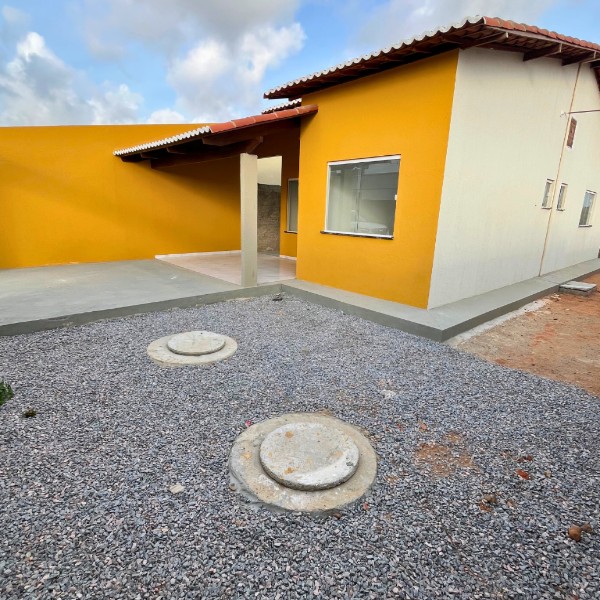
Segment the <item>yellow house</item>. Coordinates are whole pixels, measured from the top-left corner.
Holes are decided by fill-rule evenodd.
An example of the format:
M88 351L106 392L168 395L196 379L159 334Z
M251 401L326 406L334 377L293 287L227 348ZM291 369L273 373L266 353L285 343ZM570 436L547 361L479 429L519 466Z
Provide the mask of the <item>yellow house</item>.
M422 308L433 308L596 258L600 247L600 213L595 207L600 186L600 46L551 32L495 18L476 17L270 90L264 97L292 101L253 117L195 128L159 126L3 128L0 149L4 235L0 237L0 268L76 262L134 259L189 252L242 251L243 284L256 285L258 161L265 157L282 156L279 253L296 257L298 279Z

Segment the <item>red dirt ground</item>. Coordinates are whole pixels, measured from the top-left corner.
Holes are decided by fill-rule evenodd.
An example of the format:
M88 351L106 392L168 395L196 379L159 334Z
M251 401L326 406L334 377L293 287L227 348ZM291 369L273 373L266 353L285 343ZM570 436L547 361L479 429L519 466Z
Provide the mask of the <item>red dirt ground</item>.
M545 377L578 385L596 396L600 396L600 293L597 289L588 297L565 294L554 294L547 297L547 302L541 309L523 314L460 343L456 347L501 365L534 373ZM584 279L600 286L600 273Z

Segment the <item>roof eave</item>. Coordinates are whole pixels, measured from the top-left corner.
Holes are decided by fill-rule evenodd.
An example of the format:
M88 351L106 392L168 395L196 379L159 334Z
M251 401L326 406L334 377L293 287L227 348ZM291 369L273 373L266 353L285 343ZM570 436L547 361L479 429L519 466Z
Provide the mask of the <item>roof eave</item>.
M532 53L554 45L561 45L560 52L548 52L554 58L561 59L565 65L596 59L595 52L600 58L600 45L591 43L536 27L508 21L493 17L478 17L466 18L460 23L439 29L395 45L296 80L267 91L263 96L268 99L294 99L330 87L453 50L478 47L517 52ZM542 51L540 57L545 55Z
M189 154L192 148L199 159L202 153L212 151L214 147L221 148L229 147L234 150L244 142L260 139L262 135L269 135L293 122L298 119L318 112L318 106L314 105L301 106L260 115L255 115L222 123L217 123L199 128L173 136L117 150L112 153L125 162L139 162L145 160L163 160L165 152L169 154L180 154L180 150L184 150L181 154Z

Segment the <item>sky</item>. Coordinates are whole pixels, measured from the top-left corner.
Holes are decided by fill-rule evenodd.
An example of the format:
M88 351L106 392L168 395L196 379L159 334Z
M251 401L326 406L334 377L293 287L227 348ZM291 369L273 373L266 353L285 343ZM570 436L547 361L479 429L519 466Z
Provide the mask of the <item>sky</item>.
M262 99L263 92L294 79L473 15L497 16L539 26L600 44L600 0L49 0L15 0L4 4L0 3L0 126L149 123L192 123L221 121L261 112L266 107L280 103Z

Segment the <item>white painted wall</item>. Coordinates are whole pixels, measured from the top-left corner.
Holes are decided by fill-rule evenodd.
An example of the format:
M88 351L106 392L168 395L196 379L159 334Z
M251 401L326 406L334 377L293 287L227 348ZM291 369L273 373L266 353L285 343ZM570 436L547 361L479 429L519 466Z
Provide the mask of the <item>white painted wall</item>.
M547 246L542 265L542 273L547 273L574 264L597 257L600 246L600 112L572 115L578 120L573 149L565 147L560 172L557 178L556 193L554 204L556 206L559 185L563 182L568 184L567 198L564 211L553 210L550 222ZM597 81L591 70L582 66L571 111L600 110L600 94ZM581 229L578 225L586 189L597 192L591 227Z
M258 159L258 183L268 185L281 185L281 180L282 156L276 156L272 157Z
M597 119L579 120L575 147L561 169L569 184L568 206L564 214L542 209L541 204L546 178L556 179L568 120L560 114L570 108L578 69L577 65L562 67L560 61L549 58L523 62L521 54L470 48L460 53L430 292L429 309L537 276L540 272L549 219L553 221L544 267L548 271L596 257L600 243L600 209L594 213L594 227L584 231L577 226L584 188L600 190L600 169L592 167L600 155L598 140L600 129ZM598 107L600 92L588 66L582 68L577 89L576 106Z

